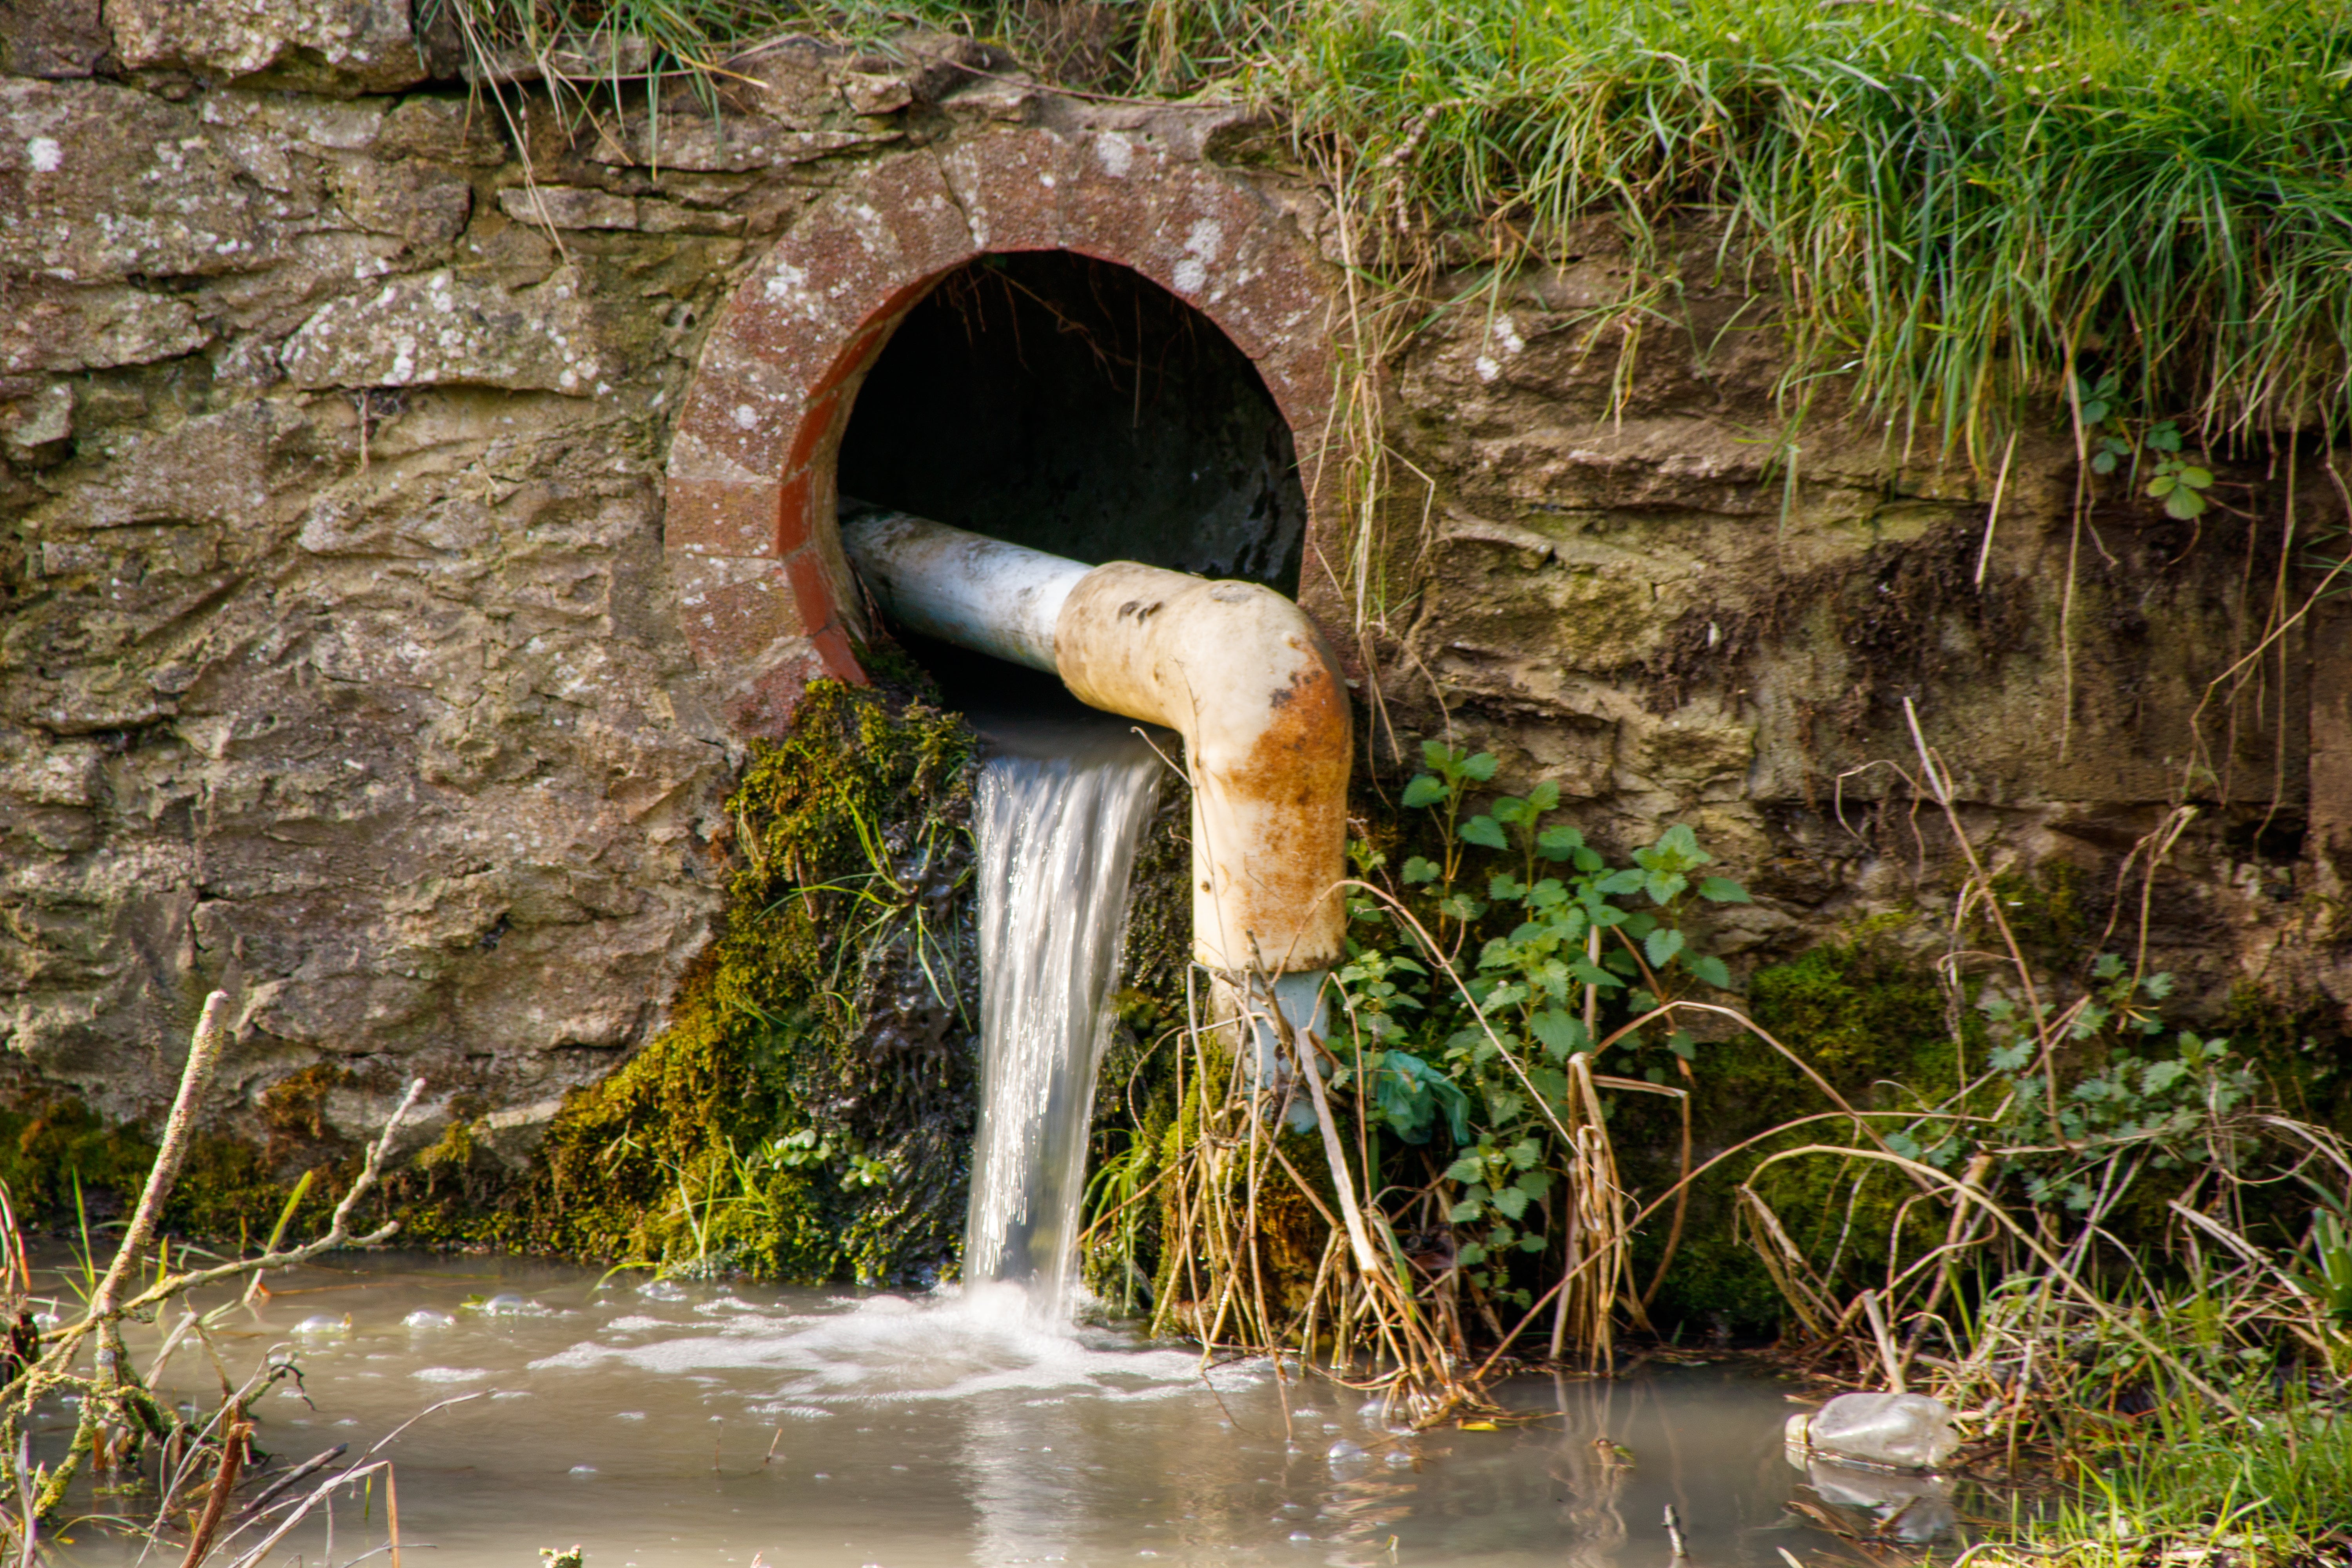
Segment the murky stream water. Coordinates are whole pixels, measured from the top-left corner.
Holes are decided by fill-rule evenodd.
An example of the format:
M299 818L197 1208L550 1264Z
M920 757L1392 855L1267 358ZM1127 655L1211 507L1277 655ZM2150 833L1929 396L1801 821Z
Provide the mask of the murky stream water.
M1777 1564L1776 1545L1799 1545L1780 1508L1801 1479L1781 1458L1782 1391L1731 1367L1675 1367L1618 1382L1513 1384L1507 1401L1538 1419L1492 1431L1396 1436L1357 1393L1315 1379L1282 1392L1263 1363L1201 1371L1197 1357L1108 1330L1045 1327L1017 1289L996 1300L919 1301L731 1285L681 1285L523 1261L388 1257L274 1277L272 1300L236 1311L215 1344L232 1376L282 1346L296 1345L309 1397L283 1389L260 1402L258 1444L291 1462L342 1441L358 1452L436 1401L471 1394L394 1441L406 1563L532 1568L541 1546L584 1545L590 1568L670 1568L677 1564L864 1565L1071 1563L1570 1563L1670 1568L1661 1511L1677 1505L1696 1568ZM343 1565L384 1542L380 1497L363 1521L359 1499L337 1504L331 1555L321 1528L288 1540L272 1563ZM219 1380L201 1357L180 1355L164 1379L173 1396L216 1402ZM60 1552L68 1563L127 1563L136 1550L86 1526ZM142 1330L133 1351L146 1365L153 1331Z

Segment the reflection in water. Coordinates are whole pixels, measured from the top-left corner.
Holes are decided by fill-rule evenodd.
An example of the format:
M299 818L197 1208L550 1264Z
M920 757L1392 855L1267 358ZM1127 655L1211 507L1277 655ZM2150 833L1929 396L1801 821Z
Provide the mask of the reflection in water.
M1812 1456L1791 1453L1790 1460L1803 1468L1816 1495L1825 1502L1868 1514L1876 1533L1904 1543L1921 1544L1957 1534L1959 1529L1952 1480L1943 1477L1890 1472L1839 1463Z
M756 1552L773 1568L922 1568L999 1563L1541 1564L1670 1568L1660 1517L1667 1501L1681 1509L1696 1568L1777 1568L1782 1502L1804 1479L1780 1460L1781 1390L1717 1367L1663 1371L1619 1384L1527 1382L1503 1391L1526 1418L1489 1432L1394 1433L1362 1394L1309 1378L1279 1391L1261 1363L1216 1367L1109 1329L1057 1329L1034 1317L1018 1289L916 1301L726 1285L649 1284L524 1260L381 1258L273 1277L274 1299L232 1311L214 1343L233 1373L289 1344L305 1318L351 1319L347 1331L299 1338L308 1399L289 1389L260 1402L260 1447L289 1464L346 1440L372 1441L440 1398L476 1396L415 1426L386 1451L398 1466L404 1548L429 1542L436 1568L513 1568L550 1545L584 1544L589 1568L747 1568ZM334 1568L383 1542L357 1499L337 1508ZM78 1531L70 1562L129 1565L136 1551ZM174 1398L217 1394L208 1364L188 1356L173 1362ZM272 1562L320 1563L323 1532L289 1540ZM44 1408L56 1442L70 1431L70 1411Z

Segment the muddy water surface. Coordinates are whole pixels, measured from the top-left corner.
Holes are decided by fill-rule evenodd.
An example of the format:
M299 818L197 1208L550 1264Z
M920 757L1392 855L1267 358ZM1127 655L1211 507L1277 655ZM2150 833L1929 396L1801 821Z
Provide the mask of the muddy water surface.
M978 1300L913 1300L719 1284L686 1285L510 1260L378 1258L274 1277L270 1300L233 1312L215 1343L232 1376L291 1345L307 1390L280 1389L261 1401L259 1444L289 1463L344 1440L357 1452L436 1402L470 1394L394 1440L406 1566L533 1568L541 1547L583 1545L590 1568L670 1568L678 1564L864 1565L1067 1563L1565 1563L1670 1568L1662 1510L1678 1507L1696 1568L1777 1564L1777 1545L1801 1545L1780 1509L1801 1478L1780 1457L1783 1390L1728 1366L1662 1368L1619 1383L1528 1382L1505 1390L1527 1422L1413 1436L1391 1431L1361 1394L1318 1379L1280 1388L1263 1363L1202 1370L1199 1358L1108 1329L1050 1328L1028 1314L1022 1291ZM339 1503L331 1554L321 1529L289 1539L271 1563L343 1565L383 1542L381 1499ZM175 1395L217 1401L218 1379L202 1357L182 1353L166 1371ZM69 1562L128 1563L136 1553L86 1526L62 1552Z

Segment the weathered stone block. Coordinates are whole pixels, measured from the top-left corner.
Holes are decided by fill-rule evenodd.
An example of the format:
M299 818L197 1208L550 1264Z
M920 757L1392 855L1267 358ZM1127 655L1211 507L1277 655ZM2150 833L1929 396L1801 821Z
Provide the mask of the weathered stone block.
M74 393L71 384L60 382L44 385L28 396L9 402L0 412L0 447L14 462L29 467L43 467L60 459L73 433Z
M278 84L349 94L391 92L427 79L413 33L409 0L110 0L105 11L118 57L128 69L167 68L236 78L267 73Z
M358 228L393 237L412 249L432 249L449 244L465 229L472 207L472 187L464 180L430 165L403 161L387 167L373 163L341 166L330 176L329 186L337 204Z
M315 313L287 343L280 359L289 376L304 387L413 386L457 383L588 396L619 367L607 362L595 313L581 297L578 278L565 268L537 288L512 291L445 269L424 276L396 279L367 297L336 299Z
M279 214L238 175L238 168L205 138L194 112L148 94L102 82L0 79L0 121L10 132L0 138L0 205L10 209L10 221L0 225L0 274L86 283L121 281L134 275L209 275L261 266L276 255Z
M186 300L120 285L93 288L20 283L13 289L0 282L0 372L72 372L172 359L205 346L212 338Z
M100 0L0 0L0 73L24 77L58 79L89 77L108 52L110 41L102 23Z
M501 210L519 222L566 229L635 229L638 225L638 204L634 198L588 188L541 184L504 189L498 193Z
M902 139L902 132L796 129L762 116L730 115L717 121L703 114L680 112L661 114L657 124L640 112L627 117L616 139L600 139L587 153L591 160L605 165L703 173L745 173L811 162L858 148L887 144Z

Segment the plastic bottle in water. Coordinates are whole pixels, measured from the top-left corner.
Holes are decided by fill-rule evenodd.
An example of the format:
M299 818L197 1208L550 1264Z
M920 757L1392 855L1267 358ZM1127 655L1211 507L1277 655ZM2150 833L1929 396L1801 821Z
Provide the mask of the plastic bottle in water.
M1869 1393L1842 1394L1831 1400L1813 1415L1792 1416L1788 1423L1787 1436L1790 1447L1852 1463L1914 1470L1932 1470L1948 1461L1961 1447L1948 1406L1932 1397L1911 1394Z

